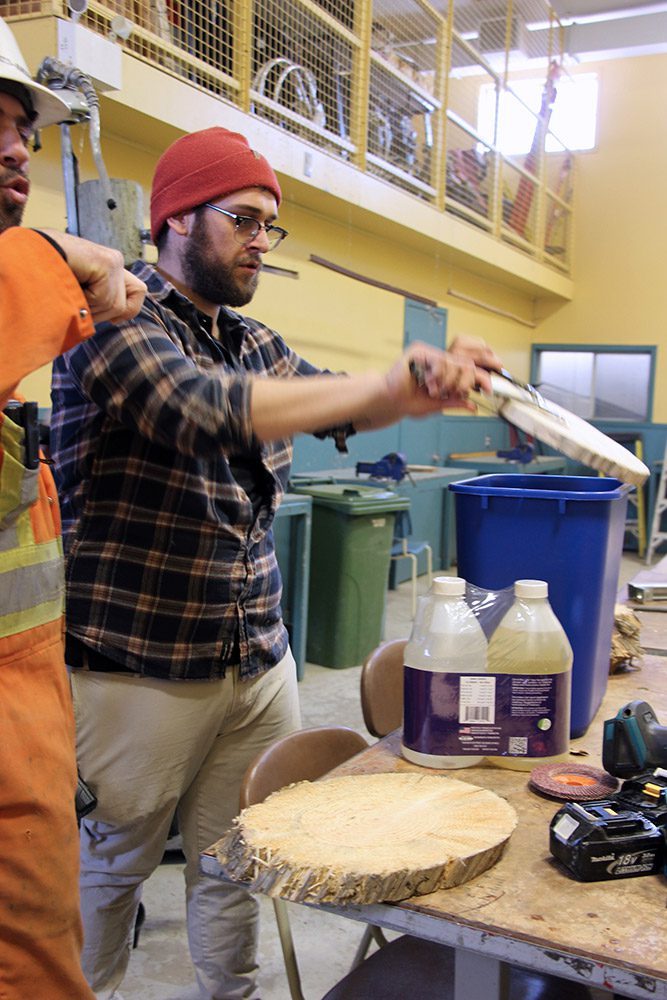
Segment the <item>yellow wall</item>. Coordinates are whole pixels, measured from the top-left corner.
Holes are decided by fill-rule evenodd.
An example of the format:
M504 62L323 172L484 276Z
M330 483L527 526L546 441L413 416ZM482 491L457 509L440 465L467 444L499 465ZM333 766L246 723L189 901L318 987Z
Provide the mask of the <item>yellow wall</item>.
M665 253L665 230L667 226L667 126L663 109L667 103L667 55L653 55L583 66L582 72L596 71L599 75L599 112L597 149L577 156L575 194L575 296L539 326L534 335L536 342L658 345L654 421L667 422L667 359L665 329L667 321L667 259Z

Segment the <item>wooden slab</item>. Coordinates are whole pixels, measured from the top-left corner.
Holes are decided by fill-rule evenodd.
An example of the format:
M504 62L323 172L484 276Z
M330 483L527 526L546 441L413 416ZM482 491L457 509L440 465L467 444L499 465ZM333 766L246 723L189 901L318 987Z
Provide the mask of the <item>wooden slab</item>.
M494 411L515 426L565 455L586 465L607 476L618 478L624 482L640 486L648 479L650 472L647 466L624 446L610 438L586 421L550 400L544 400L545 406L538 406L530 393L499 375L491 374L493 395L482 397Z
M251 890L300 902L361 903L396 900L462 884L491 867L499 858L516 824L516 812L504 799L490 791L459 780L423 772L419 774L354 775L315 782L301 782L274 793L263 802L243 810L232 830L212 847L225 875L236 881L242 880Z

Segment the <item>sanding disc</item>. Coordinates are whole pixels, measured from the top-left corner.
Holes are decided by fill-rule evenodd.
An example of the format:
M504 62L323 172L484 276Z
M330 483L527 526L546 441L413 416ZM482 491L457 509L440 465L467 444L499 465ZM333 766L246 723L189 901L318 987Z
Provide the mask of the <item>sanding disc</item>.
M618 789L618 780L602 770L584 764L564 762L558 762L535 767L531 773L529 784L533 789L551 797L572 801L593 800L607 797Z

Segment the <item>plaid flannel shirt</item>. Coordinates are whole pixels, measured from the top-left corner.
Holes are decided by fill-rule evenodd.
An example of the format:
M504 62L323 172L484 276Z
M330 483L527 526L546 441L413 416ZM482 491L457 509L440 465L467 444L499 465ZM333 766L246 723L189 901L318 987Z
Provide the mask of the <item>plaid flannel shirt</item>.
M139 317L120 326L101 324L95 336L55 361L52 388L51 450L61 502L67 565L67 634L120 666L139 674L170 679L219 678L229 665L239 664L242 677L257 674L277 664L286 652L289 639L280 613L281 581L274 550L272 522L287 484L292 456L291 438L262 445L254 438L249 416L250 396L247 375L303 376L321 372L294 353L277 333L228 309L221 310L217 338L210 334L210 321L153 268L140 262L131 268L150 288ZM236 454L250 461L258 497L256 507L229 467Z

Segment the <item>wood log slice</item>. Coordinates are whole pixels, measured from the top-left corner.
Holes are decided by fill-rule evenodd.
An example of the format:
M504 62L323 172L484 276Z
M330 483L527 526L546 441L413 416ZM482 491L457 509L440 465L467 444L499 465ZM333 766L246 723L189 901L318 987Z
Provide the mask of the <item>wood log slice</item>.
M274 793L263 802L243 810L230 831L213 848L227 878L242 882L251 890L300 902L357 903L398 900L462 884L492 866L499 859L516 823L515 810L497 794L459 780L431 774L374 774L344 776L316 782L301 782Z
M577 415L548 399L542 401L542 405L537 405L533 396L526 390L499 375L491 374L492 395L479 396L485 407L491 409L510 423L565 455L590 467L608 477L616 477L624 482L640 486L650 477L650 470L639 458L626 448Z

